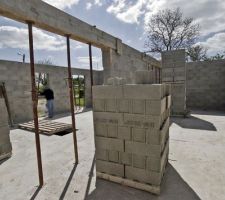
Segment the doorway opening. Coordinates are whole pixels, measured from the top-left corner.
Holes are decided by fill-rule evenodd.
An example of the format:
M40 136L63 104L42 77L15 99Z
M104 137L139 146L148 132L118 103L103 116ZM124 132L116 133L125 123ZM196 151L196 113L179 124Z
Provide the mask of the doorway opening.
M73 84L74 100L75 108L76 112L78 112L83 111L83 110L85 107L85 76L83 75L73 75Z

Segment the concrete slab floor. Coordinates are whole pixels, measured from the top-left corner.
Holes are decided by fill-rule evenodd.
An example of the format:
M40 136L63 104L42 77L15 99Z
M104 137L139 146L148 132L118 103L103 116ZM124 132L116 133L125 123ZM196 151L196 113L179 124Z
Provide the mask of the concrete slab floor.
M190 118L173 118L170 131L170 160L164 180L162 188L162 194L158 197L148 193L110 182L98 179L96 181L94 162L94 140L93 133L92 112L91 111L76 115L78 131L78 139L80 164L74 167L74 156L72 142L72 134L68 134L63 136L47 136L41 135L41 142L43 161L44 180L45 184L43 188L37 188L38 182L34 133L29 132L16 129L11 131L11 139L13 147L13 156L0 164L0 199L15 200L38 199L43 200L68 199L109 200L127 199L131 200L142 199L165 199L169 200L180 199L184 200L197 199L202 199L206 200L213 199L225 199L225 139L225 114L221 113L195 112ZM70 116L57 119L58 121L70 123Z

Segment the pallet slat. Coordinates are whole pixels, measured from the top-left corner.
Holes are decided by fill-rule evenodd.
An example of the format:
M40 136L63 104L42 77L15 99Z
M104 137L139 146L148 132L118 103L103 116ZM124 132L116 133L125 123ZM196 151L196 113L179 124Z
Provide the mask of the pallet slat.
M120 177L109 175L104 173L96 172L97 177L102 179L117 183L123 185L137 189L145 191L158 195L160 194L160 186L155 186L142 183L127 179L122 178Z
M52 135L60 132L67 131L71 130L72 129L72 125L64 123L58 122L47 120L40 120L39 123L39 131L41 134ZM29 121L31 122L22 123L24 124L20 124L17 126L21 129L32 131L36 130L35 129L34 125L34 121Z

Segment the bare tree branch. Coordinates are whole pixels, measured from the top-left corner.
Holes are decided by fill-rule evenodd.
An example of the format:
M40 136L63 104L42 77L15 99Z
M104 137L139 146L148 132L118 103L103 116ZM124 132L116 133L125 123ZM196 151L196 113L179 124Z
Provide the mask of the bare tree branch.
M148 31L147 41L145 42L145 46L148 51L155 52L159 52L183 48L189 48L195 43L197 38L199 34L199 25L193 23L193 18L184 18L179 8L173 10L168 9L159 11L157 14L152 16L148 25Z

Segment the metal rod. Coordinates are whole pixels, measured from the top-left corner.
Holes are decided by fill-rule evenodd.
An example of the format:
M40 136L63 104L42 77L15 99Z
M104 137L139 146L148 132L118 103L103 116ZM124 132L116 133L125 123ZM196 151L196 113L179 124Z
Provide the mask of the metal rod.
M70 36L68 35L66 36L67 40L67 51L68 67L68 75L69 89L70 97L71 113L72 122L73 134L74 147L75 159L75 163L78 164L78 151L77 144L76 127L75 118L74 107L73 90L72 78L71 65L70 48Z
M33 111L34 124L35 128L35 129L36 151L37 155L38 171L39 175L39 185L42 186L43 186L43 174L42 165L41 150L39 132L38 114L37 111L37 95L36 88L35 75L34 62L34 58L33 39L33 35L32 26L32 22L28 22L29 43L30 57L30 68L31 74L32 92Z
M79 110L81 106L80 103L80 76L78 74L78 87L79 101Z
M7 108L8 116L11 128L12 126L13 128L13 121L11 113L11 110L9 102L7 93L4 81L2 84L2 90L3 96L5 100L6 108Z
M89 45L89 54L90 68L90 72L91 86L91 100L92 98L92 93L93 79L93 69L92 54L92 46L90 42Z

